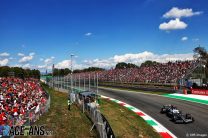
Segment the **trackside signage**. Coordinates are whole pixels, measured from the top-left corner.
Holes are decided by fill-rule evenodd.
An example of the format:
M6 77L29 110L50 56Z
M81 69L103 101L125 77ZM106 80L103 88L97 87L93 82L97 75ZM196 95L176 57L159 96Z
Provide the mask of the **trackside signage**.
M193 94L202 95L207 95L208 97L208 90L200 89L191 89L191 93Z

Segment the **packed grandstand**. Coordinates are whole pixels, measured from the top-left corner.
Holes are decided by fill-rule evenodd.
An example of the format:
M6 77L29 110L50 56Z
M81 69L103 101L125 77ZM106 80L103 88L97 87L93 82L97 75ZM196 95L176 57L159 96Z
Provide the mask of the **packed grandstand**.
M73 77L78 78L80 77L81 79L86 78L84 79L89 79L89 76L95 76L97 73L99 76L99 81L103 81L120 82L130 83L137 82L159 83L176 83L178 79L184 78L187 74L188 73L199 65L198 61L194 60L190 60L192 61L180 61L164 63L158 63L148 66L137 67L131 68L117 69L113 69L101 71L85 72L79 73L75 73Z
M25 79L25 80L18 78L6 78L2 77L4 78L0 78L0 125L7 124L11 125L9 126L16 125L20 125L24 124L27 120L28 119L33 120L35 116L35 114L40 113L41 109L42 106L46 104L48 95L47 94L42 88L39 82L39 80L35 79Z

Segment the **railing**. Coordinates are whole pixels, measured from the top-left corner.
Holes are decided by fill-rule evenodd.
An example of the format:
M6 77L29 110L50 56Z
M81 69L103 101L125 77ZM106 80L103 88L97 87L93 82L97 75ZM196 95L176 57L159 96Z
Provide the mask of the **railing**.
M58 78L53 79L49 82L47 84L57 90L64 92L70 92L70 100L77 105L83 113L84 113L90 118L93 123L93 125L91 129L96 128L100 138L113 138L115 137L113 131L110 126L110 125L107 120L102 114L99 109L99 107L97 103L95 102L86 102L86 97L82 96L83 90L80 89L80 87L74 88L73 89L73 93L71 93L70 91L71 89L70 80L68 79L69 80L60 77L56 77Z
M81 95L80 93L76 93L75 95L76 99L75 97L75 102L78 106L79 108L80 106L80 110L81 110L90 118L93 123L93 125L91 129L91 131L94 127L96 128L100 138L113 138L115 137L112 129L111 128L111 127L107 120L104 116L100 111L98 108L98 104L95 103L97 102L86 102L85 99L86 101L85 97L79 95Z
M188 76L192 74L197 68L201 66L202 65L198 62L194 62L196 63L192 63L194 64L193 68L189 69L183 78L190 78Z

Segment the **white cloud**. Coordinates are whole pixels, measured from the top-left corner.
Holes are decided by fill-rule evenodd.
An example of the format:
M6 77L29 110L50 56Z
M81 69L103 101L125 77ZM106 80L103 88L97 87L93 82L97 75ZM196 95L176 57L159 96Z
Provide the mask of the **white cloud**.
M52 70L52 65L39 65L34 67L36 68L43 71L47 69L48 70Z
M40 69L46 69L48 67L45 65L38 65L37 68Z
M22 64L22 68L32 68L32 66L28 63L23 65Z
M60 62L55 65L55 68L70 68L71 66L71 61L69 60L64 60Z
M185 41L188 40L188 37L185 36L181 38L181 41Z
M12 67L19 67L27 69L40 69L35 65L33 65L29 63L21 64L23 63L19 64L16 64Z
M63 68L67 68L71 69L71 60L64 60L60 62L56 64L55 63L55 68L59 68L59 69ZM73 69L82 69L88 67L83 64L77 64L75 60L73 60Z
M53 61L55 57L52 56L52 57L45 59L44 62L46 64L51 64Z
M40 58L40 62L41 61L45 64L35 66L35 68L39 69L39 70L43 71L47 69L47 70L51 70L52 68L52 64L55 57L53 56L50 57L45 59L44 58Z
M80 66L84 68L88 67L92 67L93 65L93 67L108 68L113 67L115 64L112 59L113 58L108 58L110 59L99 59L89 60L85 60L82 66Z
M10 54L6 52L2 53L0 53L1 58L2 57L6 57L10 56Z
M19 53L16 55L20 56L24 56L24 54L23 53Z
M28 54L31 56L34 56L36 54L33 52Z
M30 61L34 58L35 53L29 53L29 55L27 56L22 56L22 58L20 58L19 63L26 63Z
M159 29L168 31L169 30L185 29L188 25L182 21L181 22L179 18L175 18L177 19L171 20L167 23L165 22L159 25Z
M166 63L170 61L174 61L178 60L182 61L187 60L192 60L193 58L193 53L177 54L156 54L152 52L148 51L143 51L145 52L137 53L129 53L121 55L115 55L111 57L105 59L101 59L85 60L82 63L78 64L74 58L73 63L73 69L81 69L94 66L95 67L105 68L108 69L114 67L119 62L133 63L137 65L139 65L144 62L148 60L156 61L162 63ZM63 60L55 64L55 68L60 68L58 69L65 68L71 68L71 60ZM42 71L46 69L50 70L52 69L52 65L50 64L44 64L42 65L34 66ZM25 64L24 67L31 67L31 65ZM47 59L54 59L51 57ZM42 61L45 61L46 59L45 60Z
M134 54L130 53L122 55L116 55L107 59L99 59L89 60L85 60L82 66L80 67L87 67L94 66L104 68L109 68L113 67L119 62L124 62L133 63L139 65L144 62L148 60L156 61L158 62L165 63L171 61L182 60L191 60L193 59L193 55L192 53L182 54L164 54L160 55L156 54L153 53L148 51L144 51L144 52Z
M92 34L93 33L89 32L84 35L86 36L91 36Z
M194 12L193 11L191 8L181 9L178 8L178 7L174 7L171 9L162 16L165 18L177 18L186 17L190 17L195 15L199 15L203 13L203 12L200 11Z
M114 62L130 62L132 60L138 59L142 60L147 58L153 56L153 53L146 51L144 51L144 52L136 54L131 54L119 55L115 55L113 58Z
M8 65L9 61L9 59L5 58L7 59L4 59L0 60L0 66L4 66Z

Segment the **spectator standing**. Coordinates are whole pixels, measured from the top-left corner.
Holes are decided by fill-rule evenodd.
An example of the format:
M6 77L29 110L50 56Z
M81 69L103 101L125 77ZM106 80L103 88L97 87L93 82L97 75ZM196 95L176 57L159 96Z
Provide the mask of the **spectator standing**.
M71 104L70 96L68 99L68 109L70 112L70 107L72 103Z

